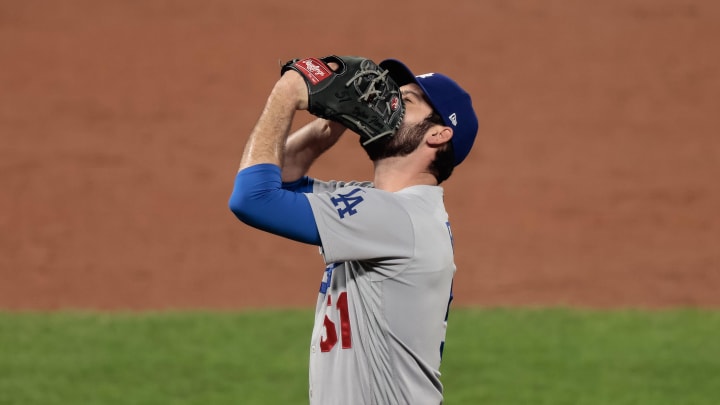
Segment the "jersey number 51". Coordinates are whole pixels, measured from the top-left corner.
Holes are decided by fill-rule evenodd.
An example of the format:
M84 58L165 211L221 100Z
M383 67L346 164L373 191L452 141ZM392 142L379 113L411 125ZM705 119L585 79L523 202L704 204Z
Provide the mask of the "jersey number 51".
M341 347L344 349L348 349L352 347L351 340L351 330L347 296L347 292L343 292L339 294L335 307L339 313L340 321L340 333ZM326 315L324 320L325 338L321 339L320 346L322 352L327 352L331 351L338 341L337 327L333 321ZM327 299L327 306L332 307L331 294L328 294Z

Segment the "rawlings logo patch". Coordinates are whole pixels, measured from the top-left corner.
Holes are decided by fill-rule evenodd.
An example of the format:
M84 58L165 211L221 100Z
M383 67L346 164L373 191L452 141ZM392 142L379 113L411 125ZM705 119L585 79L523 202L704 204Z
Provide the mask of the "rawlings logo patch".
M316 85L322 81L330 77L332 72L330 70L326 65L316 58L306 58L295 63L295 65L310 82L314 85Z

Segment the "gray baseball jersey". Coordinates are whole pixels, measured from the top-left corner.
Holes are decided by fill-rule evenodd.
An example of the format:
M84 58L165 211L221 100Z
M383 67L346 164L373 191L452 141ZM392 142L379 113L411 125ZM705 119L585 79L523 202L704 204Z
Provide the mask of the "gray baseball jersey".
M320 405L441 404L443 396L439 370L447 323L447 315L455 266L453 257L452 236L443 200L443 189L438 186L414 186L392 193L376 189L369 183L316 182L312 194L306 194L313 211L322 241L321 253L327 266L321 284L310 348L310 403Z

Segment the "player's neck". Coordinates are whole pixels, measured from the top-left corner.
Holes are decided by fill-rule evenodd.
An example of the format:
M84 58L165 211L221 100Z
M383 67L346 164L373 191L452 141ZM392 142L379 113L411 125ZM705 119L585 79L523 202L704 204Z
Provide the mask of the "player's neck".
M431 185L436 186L437 182L434 176L427 171L427 164L420 160L406 157L393 157L374 162L375 167L373 184L375 188L391 192L399 191L405 188L417 185Z

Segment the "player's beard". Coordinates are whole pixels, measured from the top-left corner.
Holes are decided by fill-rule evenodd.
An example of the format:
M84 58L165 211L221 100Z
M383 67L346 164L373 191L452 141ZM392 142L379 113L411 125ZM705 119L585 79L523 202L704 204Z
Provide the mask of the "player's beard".
M381 139L364 146L365 151L373 162L387 158L406 156L416 150L423 141L426 133L431 128L436 124L426 119L419 123L408 125L403 123L397 131L395 135Z

